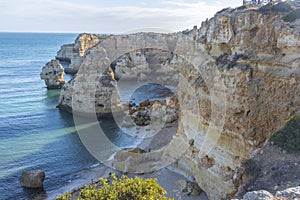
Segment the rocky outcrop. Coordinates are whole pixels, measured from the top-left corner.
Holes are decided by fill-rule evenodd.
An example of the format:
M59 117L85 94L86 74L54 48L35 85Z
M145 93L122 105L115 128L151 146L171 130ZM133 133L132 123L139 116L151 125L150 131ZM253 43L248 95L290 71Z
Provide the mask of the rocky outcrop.
M277 191L275 195L273 195L267 191L263 190L257 191L252 191L245 194L241 200L280 200L278 199L286 200L299 199L300 197L300 186L292 188L291 188L281 191Z
M202 192L201 188L195 183L190 181L184 180L180 180L175 183L177 187L178 187L180 191L184 193L185 195L192 196L199 196Z
M286 189L282 191L277 191L275 195L277 197L291 199L296 199L298 198L299 200L300 196L300 186L292 188L290 188Z
M169 54L163 54L164 59L169 58L178 60L178 99L180 106L179 125L178 130L167 150L158 154L152 152L146 157L142 154L134 155L129 159L119 163L119 170L130 166L130 170L136 170L138 165L141 171L148 166L139 166L145 158L152 162L151 169L156 169L162 162L156 162L159 157L170 161L169 156L180 158L172 165L195 179L199 185L207 194L210 199L229 199L235 195L247 180L243 178L243 172L242 163L251 157L252 152L261 147L276 130L284 125L285 121L295 114L300 109L300 51L299 47L300 35L300 19L284 20L296 10L300 8L299 1L289 1L259 8L243 9L225 9L219 12L212 18L202 23L200 29L184 33L165 34L145 33L111 36L102 41L95 47L88 50L79 69L84 71L76 76L72 81L64 86L60 98L60 106L81 111L95 111L91 108L96 107L97 112L111 111L110 105L113 93L113 82L106 73L113 60L122 59L116 63L116 68L124 66L124 71L116 69L117 73L122 74L126 77L130 72L130 63L140 63L144 70L149 68L146 53L138 53L137 62L131 54L148 49L159 49L162 53L168 50ZM188 150L182 155L181 149L185 150L186 145ZM90 89L97 85L97 91ZM94 100L91 96L97 98L96 105ZM130 57L133 61L125 61ZM165 59L161 64L168 63ZM107 77L103 80L97 77ZM131 165L126 165L131 161Z
M98 46L94 50L91 54L91 60L89 59L84 60L77 74L69 83L65 84L61 91L58 108L71 112L76 112L82 115L88 116L91 115L98 114L98 116L111 116L112 110L118 110L120 107L120 100L116 88L116 81L112 79L112 78L107 68L108 63L106 55L106 51L102 47Z
M40 74L41 79L43 79L48 89L59 89L65 84L64 75L65 75L64 70L62 66L59 62L58 60L52 60L46 64L43 68L41 73Z
M142 126L146 126L150 124L151 122L155 123L155 121L162 121L165 123L171 123L177 120L178 118L179 107L178 102L176 96L172 96L174 97L167 97L166 100L159 100L151 101L151 103L148 99L142 102L137 106L135 106L135 103L126 105L125 106L129 108L129 109L125 111L125 115L124 120L122 124L122 126L127 127L131 127L135 125Z
M83 60L84 55L86 51L92 47L97 45L103 36L92 34L88 34L84 33L79 35L76 39L74 44L69 44L61 46L61 48L57 53L56 59L70 63L70 65L65 69L66 73L75 74L78 70Z
M142 82L146 81L170 85L178 85L179 75L178 70L182 62L182 60L169 51L158 49L140 49L135 51L127 53L118 58L117 60L112 63L112 67L114 70L116 78L127 81L138 80L136 81Z
M112 83L116 86L116 82L109 72L109 68L114 61L120 59L127 59L121 56L128 52L138 52L137 49L149 49L144 47L146 41L150 41L157 46L152 46L151 50L147 50L148 54L155 54L153 55L149 55L149 60L147 63L148 68L139 69L135 70L135 66L131 71L131 73L137 71L145 73L139 77L144 77L142 81L147 81L151 82L156 81L156 83L166 83L169 85L173 83L178 83L179 79L178 71L174 70L174 68L178 67L182 59L176 56L173 59L178 61L169 63L164 59L167 59L165 52L158 59L153 56L158 55L158 51L166 52L166 49L160 49L161 43L165 42L162 35L166 36L170 40L169 44L170 48L173 48L176 36L171 34L170 35L158 34L141 33L137 34L133 34L129 36L125 35L111 36L101 42L95 47L92 48L87 51L83 61L76 76L62 88L59 101L59 107L66 110L70 110L74 109L74 105L72 106L73 98L74 94L81 93L83 92L78 89L85 89L78 85L85 84L90 84L87 82L91 82L91 89L86 90L94 93L89 95L95 96L95 95L102 99L94 103L92 99L88 101L92 104L90 105L85 102L88 97L83 94L80 98L77 94L78 100L78 110L82 113L88 113L95 112L99 115L110 112L111 100L115 101L116 97L112 99L108 99L109 96L112 96L113 86L109 88L100 86L103 83L97 83L100 84L96 92L94 92L92 85L97 82L95 76L105 77L111 79ZM119 42L126 42L128 50L120 48L115 49L114 43ZM138 63L139 55L132 57L136 67L145 66L141 60ZM161 69L166 63L171 64L164 69L164 74ZM142 43L141 48L136 47L136 43ZM121 73L116 70L116 63L113 67L117 72L117 76ZM78 92L74 92L74 84L78 90ZM125 69L129 66L126 61ZM117 93L116 87L114 92ZM172 73L168 73L168 71L172 71ZM94 111L93 107L97 108ZM126 73L123 74L128 77ZM81 79L83 75L85 78ZM129 80L133 80L130 77ZM155 72L157 68L157 73ZM103 91L105 95L102 94Z
M45 172L42 170L27 170L23 171L20 181L20 182L23 187L32 188L39 188L43 187L43 183L45 178Z
M207 192L210 199L227 199L236 193L243 181L240 168L242 162L248 159L253 151L262 146L272 133L284 125L285 121L291 117L300 107L300 73L299 64L300 58L298 42L300 38L300 21L296 20L292 23L287 23L282 20L286 15L293 11L293 6L300 6L290 1L291 5L281 3L271 7L266 11L264 7L258 10L227 9L216 14L213 18L202 23L196 45L188 41L186 47L194 47L198 50L192 51L187 48L177 52L180 53L186 50L189 58L195 65L190 68L183 68L182 72L185 79L189 80L195 93L194 100L189 100L184 83L179 96L179 101L181 105L181 119L183 130L182 135L195 140L193 144L175 166L194 176L202 189ZM290 8L284 12L278 11L280 7ZM195 53L202 56L194 58ZM198 109L192 109L198 104Z

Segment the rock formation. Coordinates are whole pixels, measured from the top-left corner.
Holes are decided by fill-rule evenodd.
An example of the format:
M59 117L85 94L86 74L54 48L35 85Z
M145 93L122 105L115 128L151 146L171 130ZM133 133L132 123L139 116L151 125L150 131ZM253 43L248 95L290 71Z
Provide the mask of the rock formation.
M52 60L46 64L43 68L41 73L40 74L41 79L43 79L48 89L59 89L65 84L64 75L65 75L64 70L62 66L59 62L58 60Z
M23 171L20 181L20 182L23 187L32 188L39 188L43 187L43 182L45 178L45 172L42 170L28 170Z
M193 69L183 69L184 77L189 80L195 90L200 112L194 113L184 107L193 109L195 101L189 102L184 92L179 97L179 102L183 102L181 109L182 126L187 127L182 134L195 141L188 151L176 165L196 178L201 188L206 191L210 199L225 199L235 194L242 182L240 166L252 153L256 149L262 146L272 133L283 125L300 107L300 72L299 68L300 54L299 42L300 36L300 19L290 22L281 20L293 11L293 6L300 6L295 2L290 4L282 3L272 6L263 7L257 10L226 9L216 14L213 18L202 23L195 47L196 52L191 52L190 60L196 60ZM198 51L199 57L193 59L193 55ZM202 76L202 83L196 80ZM225 106L226 112L222 111ZM192 42L188 46L193 46Z
M173 85L178 85L179 76L178 70L182 60L174 55L169 51L158 49L140 49L132 52L127 53L116 60L112 64L115 74L117 79L128 80L136 80L141 82L146 81L164 84Z
M201 188L199 188L199 186L195 183L190 181L184 180L180 180L175 183L177 187L178 187L180 191L184 193L185 195L192 196L197 196L201 194L202 192Z
M65 69L66 73L75 74L78 70L83 60L84 55L87 50L96 45L97 45L103 36L92 34L88 34L84 33L79 35L76 39L74 44L69 44L61 46L61 48L57 53L56 59L70 63L70 65Z
M292 188L288 188L285 190L281 191L277 191L275 195L273 195L267 191L263 190L257 191L252 191L245 194L241 200L280 200L278 199L287 200L296 200L300 198L300 186Z
M161 49L161 43L166 43L164 36L168 37L170 41L169 47L173 48L176 37L175 33L170 35L161 34L137 33L139 34L111 36L101 42L96 46L88 50L76 76L62 88L62 90L59 101L59 107L68 110L72 110L72 103L74 102L72 99L72 95L76 94L78 98L78 109L83 113L95 113L94 109L91 107L96 107L96 113L100 115L106 109L105 113L111 112L110 106L111 104L111 99L106 98L110 95L102 96L101 91L108 94L108 90L102 87L96 86L100 89L96 92L96 96L100 96L104 100L94 105L93 100L90 101L91 105L82 100L88 98L84 93L81 98L77 94L82 92L80 84L87 84L88 79L96 80L94 76L103 76L112 78L109 74L109 67L112 64L117 76L124 77L125 80L136 80L132 74L139 73L138 79L151 82L169 84L167 85L178 83L179 79L178 70L179 65L182 61L182 59L174 55L170 58L171 53L165 53L167 49ZM135 56L129 57L132 59L131 64L135 63L133 69L129 62L123 60L129 59L128 55L123 56L128 52L134 52ZM127 43L126 49L119 48L115 49L115 45L118 41ZM130 73L125 72L121 73L123 68L132 68ZM120 66L122 64L115 64L121 61L125 63L120 69L116 69L116 66ZM74 92L73 86L77 84L78 93ZM149 41L149 46L153 42L152 48L142 48L148 46L147 41ZM159 51L164 53L160 56L156 57ZM76 81L82 78L83 75L85 81ZM139 50L143 50L143 54L138 54ZM136 43L140 43L140 48L136 46ZM145 63L143 59L150 59ZM113 93L113 87L111 87L110 92ZM110 80L114 82L116 85L116 81ZM113 61L117 61L114 64ZM116 88L115 91L117 93Z
M111 116L112 110L116 109L120 106L120 102L119 97L115 89L116 85L116 81L112 79L112 78L108 70L108 60L106 56L106 51L100 46L98 46L93 49L93 52L90 52L91 57L84 60L77 74L69 83L65 84L61 91L58 108L72 112L77 112L83 115L99 114L101 116ZM113 106L111 99L114 99L115 104Z
M152 49L158 49L162 52L168 51L172 61L175 57L178 67L178 100L180 105L179 128L168 150L159 154L151 154L150 160L154 159L152 169L155 169L155 159L168 155L181 158L172 165L194 178L210 199L229 199L235 195L244 183L242 163L251 157L251 153L261 147L275 130L283 126L286 120L295 114L300 108L300 21L294 13L299 11L300 5L298 1L290 1L262 7L257 9L229 8L216 13L214 17L202 23L200 29L191 31L171 34L139 33L127 35L118 35L108 37L86 52L76 77L63 87L60 99L60 106L69 109L76 109L83 112L94 112L93 106L99 114L113 111L110 107L113 94L113 82L107 72L109 66L116 60L121 59L114 64L121 67L123 62L126 70L117 70L117 74L130 75L130 62L125 60L137 52ZM180 155L178 144L186 144L189 146L184 156ZM145 53L138 53L140 57L137 61L143 66L147 66ZM137 154L133 159L133 166L140 163ZM95 93L90 89L89 84L98 86ZM88 98L88 94L96 97L96 104L93 98Z
M149 125L151 121L154 123L158 120L159 121L164 121L164 123L171 123L177 120L178 119L178 115L179 107L178 102L176 96L172 96L174 97L167 97L166 100L157 100L150 102L148 99L142 102L137 106L133 106L132 104L125 105L125 109L129 108L129 109L125 111L126 117L125 115L124 120L122 126L129 127L136 125L141 126L145 126Z

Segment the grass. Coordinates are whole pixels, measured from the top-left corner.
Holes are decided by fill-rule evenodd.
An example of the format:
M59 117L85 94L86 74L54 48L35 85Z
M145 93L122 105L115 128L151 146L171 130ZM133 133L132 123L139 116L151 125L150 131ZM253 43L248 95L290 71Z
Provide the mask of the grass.
M283 128L276 132L271 136L270 141L274 143L277 146L290 153L300 153L300 114L299 114L295 116L288 121Z
M296 19L300 19L300 8L298 9L297 9L292 12L284 17L283 18L284 21L287 22L294 22Z
M293 11L293 10L289 4L285 2L282 2L274 5L270 3L266 5L261 7L258 11L263 14L266 14L270 12L279 13L287 13Z

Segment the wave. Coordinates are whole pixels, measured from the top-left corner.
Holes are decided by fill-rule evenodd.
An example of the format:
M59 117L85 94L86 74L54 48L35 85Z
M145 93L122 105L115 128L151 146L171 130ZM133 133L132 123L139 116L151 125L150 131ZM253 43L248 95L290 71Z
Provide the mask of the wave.
M21 64L23 67L24 65L27 66L33 64L42 64L40 63L44 64L48 62L50 60L48 59L18 59L20 60L14 59L1 59L0 57L0 67L18 68L19 68Z

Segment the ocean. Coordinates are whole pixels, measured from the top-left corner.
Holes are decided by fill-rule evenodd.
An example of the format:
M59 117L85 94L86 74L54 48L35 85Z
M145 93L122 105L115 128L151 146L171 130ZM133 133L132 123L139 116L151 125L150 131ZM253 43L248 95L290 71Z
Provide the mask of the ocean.
M48 199L63 188L85 177L86 171L100 164L86 149L81 142L76 131L72 115L56 108L60 90L47 90L39 75L43 66L49 61L54 58L61 45L74 42L77 34L20 33L0 33L0 199ZM46 176L43 189L34 190L23 188L18 182L24 169L41 169L45 170ZM133 145L133 138L122 133L115 123L113 119L106 118L99 121L104 131L111 140L119 146L126 147ZM150 92L143 89L131 98L141 101ZM123 87L122 89L125 96L130 97L133 85L129 84L130 88ZM155 86L149 86L151 91L155 93ZM70 80L71 76L66 76L66 79ZM153 100L158 95L152 95Z

